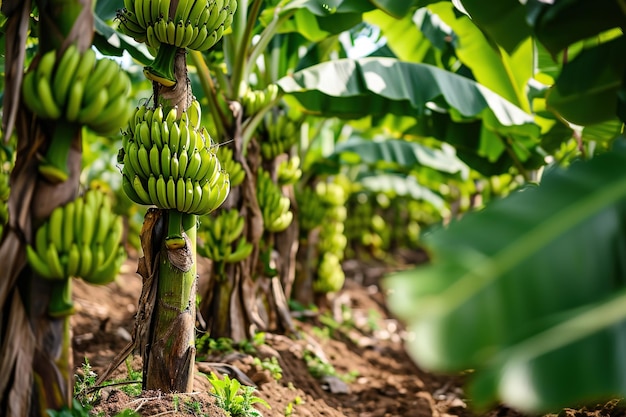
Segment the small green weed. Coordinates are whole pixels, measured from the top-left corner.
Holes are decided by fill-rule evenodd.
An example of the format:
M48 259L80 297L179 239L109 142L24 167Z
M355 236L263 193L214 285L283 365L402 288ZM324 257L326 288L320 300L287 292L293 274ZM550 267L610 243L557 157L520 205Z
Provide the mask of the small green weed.
M304 402L300 396L295 396L294 400L290 401L286 407L285 408L285 417L289 417L292 416L295 410L295 406L298 405L303 404Z
M204 353L208 355L213 354L227 354L234 351L238 351L249 354L254 354L258 346L265 344L265 332L260 332L255 334L252 340L245 340L239 343L234 343L232 339L223 337L215 339L211 338L210 335L206 334L196 339L196 349L198 353Z
M235 379L231 379L228 375L224 375L222 380L212 373L208 378L213 388L213 393L216 397L217 405L226 411L233 417L262 417L260 411L254 408L254 404L261 404L269 409L270 407L266 401L252 394L257 390L253 387L247 386L242 386L239 381Z
M358 375L358 372L354 371L344 374L338 373L332 364L321 359L313 352L305 349L303 356L310 374L317 379L320 379L326 376L333 376L338 378L347 383L350 383L354 381Z
M253 361L254 364L262 368L262 369L270 371L273 378L278 382L282 377L282 373L283 371L276 357L267 358L261 361L258 357L255 357Z

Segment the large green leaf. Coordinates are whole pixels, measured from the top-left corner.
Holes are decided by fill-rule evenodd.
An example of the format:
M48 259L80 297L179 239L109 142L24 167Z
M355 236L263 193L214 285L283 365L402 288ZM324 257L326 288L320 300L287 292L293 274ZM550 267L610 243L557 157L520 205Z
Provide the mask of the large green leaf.
M432 264L415 270L399 273L387 279L384 285L391 291L389 303L393 311L406 321L413 336L409 343L410 352L420 366L431 371L456 371L475 369L470 381L470 393L477 406L487 406L498 399L528 413L544 412L626 394L626 363L623 359L626 328L626 154L614 152L599 156L589 161L572 164L570 169L550 171L539 186L526 188L452 224L446 229L435 232L424 241L431 252Z
M591 2L587 0L562 0L551 2L539 0L529 0L526 5L527 11L527 20L532 27L535 35L540 42L554 55L566 48L570 45L613 28L625 27L626 23L626 16L618 1L612 0L595 0Z
M407 172L420 167L425 167L447 174L466 178L468 171L467 166L458 159L454 153L444 149L437 149L417 143L394 139L384 140L370 140L354 135L347 140L336 145L333 153L324 157L323 160L318 161L312 169L318 172L337 173L343 165L359 165L376 166L380 168L386 167Z
M615 118L617 114L618 95L626 68L626 37L621 36L612 40L582 51L578 56L564 66L561 73L547 96L547 107L574 124L583 125L598 123Z
M375 174L368 175L360 176L357 180L365 189L376 193L381 192L391 194L395 197L398 196L403 197L407 196L414 200L424 201L430 204L440 212L445 211L445 202L442 196L434 192L430 189L418 183L417 179L413 176L386 174L379 173Z
M433 63L438 52L418 28L413 21L413 16L409 14L400 19L394 18L379 10L375 10L364 14L364 20L369 23L375 25L380 28L382 33L386 39L386 44L393 52L397 58L403 61L419 63Z
M321 63L278 80L278 84L284 92L291 95L309 112L318 115L357 118L369 115L382 115L387 113L419 117L428 108L434 104L449 112L458 120L483 119L495 130L511 132L536 136L538 132L532 116L488 89L474 81L430 65L402 62L392 58L362 58L356 60L344 59Z
M407 15L409 11L420 3L424 2L420 0L368 0L373 4L379 9L383 10L387 14L396 18L401 18Z
M504 48L507 52L511 53L526 39L531 36L531 29L526 20L526 10L520 1L516 0L460 0L464 9L478 26L494 40Z
M510 55L503 51L495 44L485 37L484 33L465 15L459 15L455 13L452 3L442 2L430 6L427 8L449 26L454 35L442 33L441 36L454 38L453 46L457 56L465 66L472 70L472 74L476 81L494 91L507 100L528 111L530 106L525 95L526 84L533 74L533 50L531 41L526 41L517 48L515 54Z
M103 55L115 56L122 56L123 52L127 51L131 56L144 65L150 65L153 60L145 45L137 43L131 38L116 31L96 14L95 21L94 44Z
M276 14L287 19L278 30L283 33L292 32L298 32L311 41L320 41L333 34L337 34L349 29L362 21L362 14L375 8L372 4L363 0L293 0L274 8L265 9L260 16L261 21L266 25L274 18Z

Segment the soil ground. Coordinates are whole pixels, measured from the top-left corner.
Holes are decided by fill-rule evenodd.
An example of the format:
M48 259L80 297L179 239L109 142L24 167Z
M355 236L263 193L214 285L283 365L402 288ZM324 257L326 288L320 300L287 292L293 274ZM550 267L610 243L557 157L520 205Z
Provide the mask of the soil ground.
M320 315L301 315L295 320L299 333L298 337L266 334L264 343L258 344L253 355L235 351L225 351L205 357L199 354L193 393L173 394L156 392L124 393L122 384L100 390L93 415L112 416L128 408L143 416L227 416L215 403L206 374L213 372L219 374L228 373L256 387L256 395L269 403L271 409L256 405L263 416L390 417L394 416L421 417L474 417L480 415L492 417L528 417L503 406L499 406L486 413L479 414L472 409L471 402L464 396L462 375L433 375L419 369L406 354L403 343L405 336L401 324L390 315L385 306L385 299L378 282L387 270L381 263L350 262L345 265L348 278L344 287L333 303L333 311ZM141 277L135 273L137 259L129 259L124 265L117 281L103 287L95 287L76 282L74 293L77 312L72 318L74 363L77 375L82 376L82 364L87 360L96 374L102 373L111 360L129 342L141 286ZM613 403L586 410L562 410L558 417L625 416L624 412ZM141 371L141 358L134 357L116 371L112 378L119 380L129 379L128 371ZM312 353L323 361L306 361ZM269 366L272 357L276 358L279 368ZM278 379L277 370L283 371Z

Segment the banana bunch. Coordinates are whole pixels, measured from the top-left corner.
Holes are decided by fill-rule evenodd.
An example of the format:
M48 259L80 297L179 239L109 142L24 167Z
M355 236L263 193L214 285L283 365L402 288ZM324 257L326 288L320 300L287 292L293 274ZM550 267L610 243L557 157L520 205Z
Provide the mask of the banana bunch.
M89 49L81 54L75 45L71 43L59 58L56 50L51 50L43 55L35 69L26 73L23 80L22 93L25 104L38 116L45 119L64 119L71 123L85 125L99 135L111 135L126 123L132 110L128 96L131 86L130 78L117 62L109 59L96 60L95 50Z
M267 137L261 144L261 153L264 159L269 161L275 158L279 155L288 151L298 140L299 130L297 123L289 118L286 114L281 113L276 116L268 113L264 119L264 129L267 133Z
M285 230L291 223L293 219L293 213L289 210L290 206L290 201L288 197L283 196L279 187L272 180L269 174L261 168L258 170L257 187L257 199L262 212L265 230L272 232L279 232Z
M219 215L201 218L200 227L198 234L203 243L198 246L198 253L202 256L206 257L216 262L220 262L233 263L241 261L249 256L253 250L253 245L247 241L245 237L241 237L244 227L244 217L239 214L238 210L233 209L221 211Z
M282 186L285 185L295 184L302 176L302 171L300 168L300 158L297 156L293 156L288 159L281 161L277 168L277 176L278 184Z
M302 234L306 236L308 232L316 228L322 224L327 214L327 208L320 197L314 189L310 187L304 187L300 189L296 187L295 194L298 210L298 214L299 226Z
M244 94L242 98L242 103L246 115L253 115L257 113L265 107L273 103L278 98L279 92L279 87L275 84L269 84L264 90L256 90L248 89Z
M345 274L341 265L340 258L336 255L330 252L324 254L319 265L317 278L313 283L313 291L320 293L330 293L339 291L342 288L345 281Z
M206 146L206 131L200 128L200 104L195 100L177 121L177 108L172 108L165 116L161 105L151 110L144 106L138 107L129 124L128 130L124 134L118 161L123 164L123 175L122 188L129 198L136 203L146 205L154 205L162 209L173 209L181 213L204 215L212 211L223 203L230 191L229 175L222 168L213 146Z
M347 199L345 190L341 185L334 183L321 181L316 184L316 192L322 199L325 203L331 206L343 206Z
M55 281L62 281L72 277L79 277L92 284L106 284L114 280L127 255L121 243L124 229L122 218L113 213L110 200L106 194L96 189L90 189L82 196L64 205L55 208L46 222L36 230L34 246L27 245L27 259L30 265L41 277Z
M220 40L225 30L230 27L237 4L237 0L180 0L173 15L170 15L170 0L124 0L124 9L118 11L119 27L121 32L134 38L137 42L144 43L155 49L164 44L201 51L208 49Z
M317 246L320 253L331 253L337 256L340 260L344 258L344 251L347 245L347 239L344 233L344 223L335 221L331 222L324 222L321 227L319 241Z
M241 164L233 159L233 153L232 149L226 146L219 146L217 153L218 158L221 163L223 168L229 175L231 187L235 187L241 184L245 178L245 172Z
M151 65L144 68L144 75L149 79L166 87L173 87L176 83L174 71L174 60L179 49L187 48L199 51L207 50L213 46L222 38L224 31L231 26L234 13L237 7L237 0L180 0L170 15L170 0L124 0L124 9L118 11L119 27L121 32L132 37L139 42L146 43L149 48L157 51L155 58Z

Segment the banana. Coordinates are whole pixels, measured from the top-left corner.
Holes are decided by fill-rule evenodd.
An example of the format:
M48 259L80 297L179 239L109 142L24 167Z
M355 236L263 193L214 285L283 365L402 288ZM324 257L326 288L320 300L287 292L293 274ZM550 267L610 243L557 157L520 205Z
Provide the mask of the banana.
M63 210L62 206L57 206L52 212L48 220L48 236L49 242L57 248L62 248L63 242L62 238L63 232Z
M49 243L48 232L48 224L44 222L38 229L35 236L35 251L39 254L44 254L46 250Z
M193 38L195 26L192 25L192 24L188 24L184 26L184 31L182 39L180 42L179 47L182 48L186 48L189 44L194 38ZM199 0L195 2L200 4Z
M168 146L164 146L161 150L160 155L160 162L161 172L164 176L165 177L169 177L171 174L170 166L171 156L171 152L169 147Z
M176 189L175 192L175 201L176 203L174 207L177 211L183 212L186 205L186 199L187 197L185 181L183 178L179 178L175 184ZM168 187L170 179L173 183L173 179L171 176L168 182Z
M209 34L208 30L206 25L200 28L197 35L193 40L187 47L188 49L197 50L198 46L202 44L208 38Z
M94 234L92 243L101 243L105 241L107 235L110 231L112 225L116 220L118 216L114 216L111 205L111 201L105 194L103 197L103 201L98 211L97 216L98 216L97 223L98 221L97 229Z
M167 184L163 176L161 174L156 181L156 191L159 204L162 208L167 209L173 208L169 205L168 195ZM174 201L175 203L175 198Z
M65 272L63 266L60 261L59 254L55 245L52 242L48 247L46 251L46 262L50 269L52 274L51 279L64 279L68 277Z
M140 44L146 41L146 33L144 29L139 26L137 22L133 20L134 18L134 12L132 16L128 13L127 13L120 17L120 23L118 29L124 34L131 37Z
M163 123L154 121L151 125L151 140L155 147L156 146L161 151L164 147L161 135L161 129L160 125Z
M189 159L184 175L186 178L197 179L197 175L199 171L202 162L202 158L198 150L194 149L193 153Z
M127 197L132 201L138 204L145 205L150 205L151 203L149 199L142 199L138 194L133 187L133 183L127 175L123 175L122 182L122 188Z
M148 194L148 193L144 187L140 178L137 174L132 181L132 185L135 192L139 198L141 200L147 205L156 203Z
M143 0L135 0L134 5L135 9L134 10L137 21L140 26L145 29L147 25L146 24L145 17L143 9L144 9L144 4Z
M168 143L172 153L174 154L180 152L180 139L181 131L179 125L176 123L172 123L169 128L169 139Z
M101 89L98 93L95 98L91 101L79 111L77 119L79 123L89 125L93 122L96 121L104 109L109 100L108 91L105 89Z
M138 135L142 145L147 149L152 148L151 131L151 122L147 120L143 120L138 129ZM148 113L151 117L151 110L148 110Z
M152 174L158 175L162 174L161 167L161 155L158 148L156 144L154 144L150 150L149 154L150 168Z
M92 284L99 285L107 284L114 281L126 256L124 248L120 246L117 250L113 251L111 256L108 257L104 263L100 265L96 271L84 280Z
M127 96L123 95L117 95L114 99L110 101L103 110L98 119L90 124L89 128L98 134L105 135L111 134L123 127L129 119L131 108L129 104Z
M150 164L149 155L147 150L145 146L143 144L139 146L139 148L137 152L138 159L141 166L141 168L146 178L152 173L150 168Z
M185 21L190 23L190 26L198 26L197 22L203 11L208 5L208 1L204 0L195 0L192 5L189 12L186 20Z
M63 224L62 245L59 249L64 252L68 252L74 239L74 228L75 205L74 201L71 201L64 206L63 207Z
M194 98L191 102L187 110L187 113L193 130L197 130L200 129L201 121L201 106L198 100Z
M117 71L116 76L112 79L107 88L108 90L109 97L117 97L123 95L128 101L128 96L131 89L132 85L131 81L127 73L117 64L115 64Z
M113 60L107 59L99 59L96 63L92 73L88 77L85 82L84 98L87 103L93 101L100 91L110 84L116 75L120 72L120 68Z
M198 208L202 203L203 198L209 198L203 194L203 190L201 186L199 181L193 181L193 200L190 207L186 212L196 214L198 214Z
M161 0L151 0L149 10L150 10L149 19L147 23L151 25L159 19L160 8L160 4Z
M85 279L87 277L91 274L94 267L94 258L91 246L87 245L82 245L80 249L80 259L81 257L80 268L78 274L81 278Z
M147 27L146 32L146 43L149 47L157 49L160 45L160 42L156 36L155 30L153 25L151 25Z
M251 243L247 242L245 238L241 238L238 242L237 246L234 252L225 257L225 261L230 263L234 263L242 261L252 254L253 246Z
M175 45L175 40L176 26L174 22L170 20L167 24L166 32L167 38L167 43L171 45Z
M166 206L162 204L161 203L158 196L157 187L157 178L153 175L152 175L148 178L147 185L147 190L149 197L153 204L160 208L165 209L166 209Z
M191 141L191 139L189 129L187 125L183 123L182 122L179 126L180 134L180 139L178 147L178 151L179 155L183 153L186 153L190 147Z
M91 73L93 72L96 61L96 56L95 52L91 47L81 54L81 59L74 74L73 82L80 80L86 80Z
M187 177L185 180L184 191L185 189L185 203L183 207L182 212L189 213L191 208L194 201L194 193L195 189L194 184L191 178ZM182 177L178 181L182 181Z
M208 148L204 148L200 151L201 161L201 165L197 174L196 178L198 181L202 181L206 179L210 179L214 177L215 173L221 169L221 166L214 150Z
M186 176L187 166L188 168L189 157L186 149L184 148L183 148L180 153L178 158L179 164L179 174L178 178L182 178Z
M52 88L50 84L50 79L42 77L37 77L36 85L37 91L37 97L41 104L45 114L40 114L41 117L56 120L62 115L62 111L58 104L56 103L52 92Z
M178 156L175 152L171 157L170 162L170 176L174 177L175 179L179 178L179 160Z
M127 150L126 154L130 163L130 166L134 172L144 178L148 178L149 174L144 172L143 169L142 164L140 163L138 154L139 152L139 147L136 141L131 141Z
M204 51L209 49L212 47L222 38L224 30L224 26L222 25L208 35L204 42L199 45L195 50L200 51Z
M154 24L154 30L155 38L161 43L167 43L167 24L168 20L166 19L161 19Z
M175 29L174 45L180 48L184 37L185 30L185 26L183 20L178 20Z
M176 192L176 181L170 176L166 183L166 195L168 206L168 208L176 209L178 203ZM158 183L163 176L160 176L157 182L157 192L158 190Z
M63 106L66 102L68 94L70 90L70 86L74 77L74 73L80 60L80 55L75 44L70 44L65 50L57 65L54 75L53 84L53 92L56 102Z
M38 99L38 94L35 86L36 80L36 75L34 71L28 71L24 76L22 84L22 98L27 107L35 114L39 116L44 114L45 112L41 103Z
M169 11L170 1L168 0L159 0L159 8L158 6L159 12L159 18L166 21L169 19Z
M80 252L76 243L72 242L68 254L67 269L67 273L68 277L76 277L79 272L80 264L81 260L81 256Z
M53 275L52 271L45 260L28 244L26 247L26 254L27 260L32 269L38 274L42 277L48 279L58 279Z

